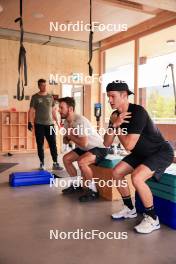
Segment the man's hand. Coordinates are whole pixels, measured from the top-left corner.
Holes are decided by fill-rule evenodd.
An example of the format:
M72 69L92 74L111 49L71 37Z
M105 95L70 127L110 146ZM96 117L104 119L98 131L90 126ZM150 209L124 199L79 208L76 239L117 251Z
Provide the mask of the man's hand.
M70 140L67 136L64 136L63 139L63 143L65 144L69 144Z
M116 114L112 114L110 119L113 127L116 128L120 127L120 125L122 125L124 123L129 123L129 121L124 119L132 118L131 117L131 112L124 112L118 115Z
M68 132L67 137L70 141L73 135L74 136L75 136L73 130L73 128L71 128L70 130L69 128L69 134Z
M32 132L33 128L33 126L31 122L28 122L28 130Z

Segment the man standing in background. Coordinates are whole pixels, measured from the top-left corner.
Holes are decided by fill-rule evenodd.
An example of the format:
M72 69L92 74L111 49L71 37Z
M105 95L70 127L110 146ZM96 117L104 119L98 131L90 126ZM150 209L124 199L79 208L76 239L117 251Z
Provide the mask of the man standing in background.
M63 169L59 164L57 160L58 155L57 152L56 139L56 135L53 133L50 134L50 127L54 127L53 120L57 121L56 122L59 126L57 118L56 110L54 106L54 100L52 96L53 95L48 94L47 91L46 84L46 80L42 79L38 79L38 84L39 92L33 95L31 99L29 113L28 128L31 132L33 128L33 127L32 123L34 119L35 134L37 146L38 154L40 161L40 169L43 170L45 169L44 164L44 139L45 137L49 145L50 151L53 161L53 170L63 170Z

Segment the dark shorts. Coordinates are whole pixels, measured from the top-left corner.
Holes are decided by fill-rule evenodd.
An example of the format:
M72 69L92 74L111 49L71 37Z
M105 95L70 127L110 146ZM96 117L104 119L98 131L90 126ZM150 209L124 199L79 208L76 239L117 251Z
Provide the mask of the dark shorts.
M108 149L106 148L102 148L96 147L91 149L87 151L85 151L77 147L78 148L73 149L73 151L77 153L80 156L88 152L89 152L96 156L96 160L95 163L98 164L108 153Z
M169 143L170 142L165 142L160 148L158 152L156 152L150 156L145 158L132 153L124 158L125 159L121 160L127 163L135 169L137 167L142 164L148 167L151 171L155 171L154 175L153 176L155 179L159 181L160 178L166 169L166 168L170 166L173 161L174 157L174 153L173 149Z

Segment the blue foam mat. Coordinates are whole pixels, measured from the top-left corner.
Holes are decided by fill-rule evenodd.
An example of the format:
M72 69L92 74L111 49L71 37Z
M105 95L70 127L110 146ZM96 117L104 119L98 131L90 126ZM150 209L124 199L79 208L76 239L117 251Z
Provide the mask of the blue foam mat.
M9 183L12 187L23 186L37 185L42 184L48 184L50 183L50 179L55 177L49 172L44 170L45 171L40 171L22 172L15 172L10 174L9 177Z
M155 209L160 221L164 224L174 229L176 229L176 203L164 199L159 197L154 196L154 203ZM144 212L144 207L138 195L137 194L135 195L136 201L136 206L137 212L142 213Z

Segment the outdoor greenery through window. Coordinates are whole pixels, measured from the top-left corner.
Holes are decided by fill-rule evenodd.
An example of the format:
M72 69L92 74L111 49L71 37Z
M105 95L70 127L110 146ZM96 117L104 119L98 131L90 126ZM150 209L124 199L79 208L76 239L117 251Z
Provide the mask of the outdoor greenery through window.
M139 99L139 104L144 106L149 113L154 122L160 124L176 124L175 105L174 89L173 84L175 82L176 74L176 41L174 37L176 34L176 26L172 26L141 38L139 40L139 62L138 77ZM106 124L112 111L105 93L106 85L113 80L122 80L128 83L130 90L134 91L134 41L131 41L107 50L105 54L105 73L103 76L103 84L102 86L104 95L105 119ZM129 100L134 103L134 96L130 96Z
M128 85L130 90L134 92L134 41L130 41L130 42L123 44L113 48L107 50L105 54L106 54L105 65L105 73L103 76L103 86L105 113L105 123L107 124L109 120L109 118L112 112L112 110L108 102L108 98L106 95L106 87L108 83L116 80L120 80L125 81ZM134 102L134 96L132 95L131 94L129 98L130 102Z
M176 123L175 106L175 101L173 83L176 76L176 42L172 41L174 35L174 31L176 34L176 26L171 27L152 34L140 39L140 54L139 77L139 84L138 82L139 90L140 104L142 104L147 110L155 123L161 123L165 124Z

